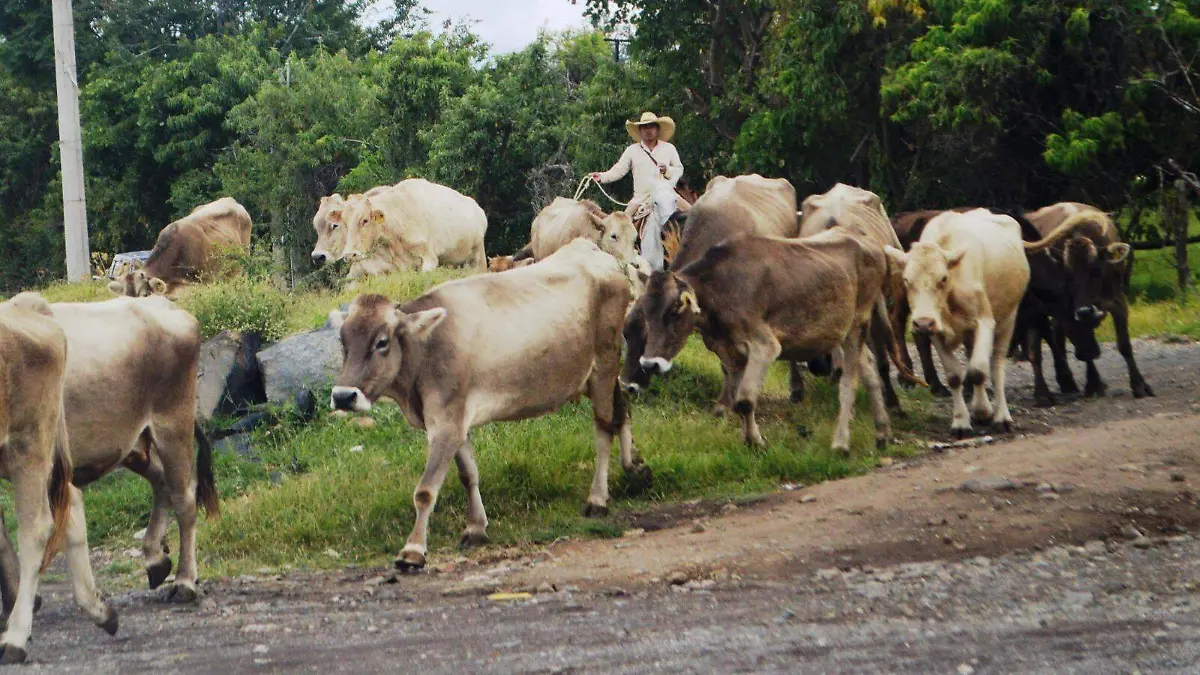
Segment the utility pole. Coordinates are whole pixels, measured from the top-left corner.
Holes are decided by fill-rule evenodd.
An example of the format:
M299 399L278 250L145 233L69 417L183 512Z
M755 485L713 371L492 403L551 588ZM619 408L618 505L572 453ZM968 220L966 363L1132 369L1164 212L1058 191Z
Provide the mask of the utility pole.
M62 171L66 263L68 280L74 282L90 278L90 259L86 217L81 137L76 68L75 43L71 0L52 0L53 37L55 50L58 117Z

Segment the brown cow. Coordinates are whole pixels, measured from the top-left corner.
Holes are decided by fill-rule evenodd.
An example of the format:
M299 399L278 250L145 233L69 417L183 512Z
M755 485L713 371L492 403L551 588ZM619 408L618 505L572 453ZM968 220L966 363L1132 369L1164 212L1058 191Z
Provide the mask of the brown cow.
M530 265L536 262L531 258L526 258L519 261L514 260L514 256L495 256L488 259L488 271L496 273Z
M647 293L638 302L636 311L645 321L647 335L640 362L650 372L665 373L693 330L698 328L707 347L717 355L727 376L719 405L730 406L742 416L746 444L765 445L755 417L757 401L769 367L776 359L805 360L842 350L844 370L839 383L839 413L832 448L849 455L850 425L860 373L865 379L872 402L879 448L890 438L890 423L879 380L864 342L872 315L884 315L881 291L889 267L883 249L875 242L838 228L804 239L749 236L733 239L712 247L701 258L675 271L653 274Z
M1009 430L1013 421L1007 405L1005 386L1005 362L1019 307L1031 274L1021 244L1020 225L1011 218L980 209L964 214L949 212L938 215L925 227L920 239L907 253L890 246L887 251L904 270L904 279L917 331L930 336L947 372L953 398L952 434L961 437L971 432L971 419L988 420ZM966 375L953 352L968 340L972 343ZM974 386L971 414L969 418L963 392L964 383ZM990 371L996 399L994 407L989 401L985 386Z
M340 325L344 362L331 396L331 406L338 410L366 410L383 395L396 400L410 425L426 430L429 446L425 472L414 494L417 522L395 563L399 569L418 569L425 565L427 525L452 457L468 494L467 526L461 540L468 545L486 541L487 520L479 490L479 479L469 433L472 428L494 421L525 419L554 411L583 390L593 402L597 468L584 515L607 513L609 455L614 438L618 438L622 468L648 474L635 454L629 417L617 379L620 363L620 332L631 295L618 263L590 241L576 239L537 264L495 275L483 275L442 284L415 300L396 305L381 295L361 295L351 304L348 314L332 311L331 324Z
M744 234L755 234L767 236L796 237L799 231L795 189L786 179L768 179L756 174L733 177L717 176L708 183L704 193L689 211L679 248L670 264L670 269L680 269L702 257L710 248L727 239ZM621 380L628 391L635 393L648 386L651 373L639 366L646 339L645 319L634 304L624 330L627 354ZM791 362L792 401L803 399L803 376L798 363ZM713 412L723 416L727 409L718 402Z
M0 578L8 621L0 643L0 664L24 662L37 598L38 578L66 537L69 542L69 562L78 604L111 634L117 630L117 614L97 598L86 552L86 526L82 517L82 502L73 500L70 479L71 464L63 412L63 383L67 365L67 341L63 331L51 317L49 305L38 295L26 293L0 305L0 393L0 474L13 482L18 523L19 555L14 552L6 529L0 521ZM82 557L77 554L81 541L86 554Z
M115 294L133 297L143 297L155 294L171 296L185 283L203 280L221 272L222 251L235 250L248 253L250 249L251 219L246 209L232 198L226 197L198 207L187 216L171 223L161 231L154 247L143 269L124 274L120 279L108 285Z
M159 295L148 298L119 298L97 303L64 303L52 305L53 316L62 327L69 343L65 389L66 420L70 436L70 449L74 467L73 482L81 488L122 465L149 480L155 500L142 546L150 589L160 586L173 568L164 545L169 507L175 512L181 535L179 566L169 597L185 603L197 598L196 582L195 531L197 499L211 516L219 510L212 468L212 449L195 419L196 381L201 346L199 324L193 316ZM199 454L193 450L193 436L199 445Z
M1100 353L1094 329L1111 313L1117 338L1118 350L1127 364L1132 395L1136 398L1155 395L1137 367L1128 330L1128 307L1126 292L1133 263L1131 246L1121 242L1119 232L1109 216L1097 208L1083 204L1066 202L1043 208L1026 216L1042 237L1041 241L1024 244L1042 296L1043 309L1048 304L1056 324L1051 343L1059 386L1065 394L1079 391L1066 361L1064 338L1069 337L1075 346L1077 358L1087 363L1087 377L1084 392L1087 396L1103 395L1107 388L1094 364ZM1029 321L1031 331L1028 348L1035 373L1035 398L1043 405L1053 402L1041 371L1039 323L1036 317Z

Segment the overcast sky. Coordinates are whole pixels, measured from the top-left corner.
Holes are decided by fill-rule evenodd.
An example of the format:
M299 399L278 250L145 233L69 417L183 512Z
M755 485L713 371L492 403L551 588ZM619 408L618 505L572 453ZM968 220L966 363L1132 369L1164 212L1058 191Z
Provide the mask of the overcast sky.
M584 17L585 0L579 0L578 4L573 4L568 0L422 0L421 4L432 12L428 19L431 28L438 29L447 18L456 21L467 18L473 21L472 30L486 42L492 45L492 53L504 53L519 50L534 40L541 29L560 31L567 28L576 28L589 25Z

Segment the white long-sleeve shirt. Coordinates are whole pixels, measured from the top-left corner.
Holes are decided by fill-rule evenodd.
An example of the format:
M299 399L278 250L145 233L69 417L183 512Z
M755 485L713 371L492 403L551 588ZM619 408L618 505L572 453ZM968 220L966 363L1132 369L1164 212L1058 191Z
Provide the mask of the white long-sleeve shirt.
M675 146L667 142L659 141L652 151L642 143L636 143L628 146L616 163L608 171L601 173L599 179L601 183L610 183L619 180L632 171L635 197L643 198L651 196L659 184L665 182L673 189L683 173L683 167ZM665 176L659 172L658 165L667 166Z

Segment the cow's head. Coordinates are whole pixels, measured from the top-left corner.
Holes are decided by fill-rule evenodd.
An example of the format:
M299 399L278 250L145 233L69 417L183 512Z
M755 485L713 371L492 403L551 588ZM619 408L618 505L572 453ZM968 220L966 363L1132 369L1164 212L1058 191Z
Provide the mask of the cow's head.
M318 210L313 219L313 226L317 235L317 241L311 255L313 264L318 267L326 263L341 259L345 246L345 235L346 229L343 223L345 200L341 195L336 194L322 198Z
M912 312L914 329L926 335L946 334L949 329L946 318L950 310L950 300L953 274L964 258L965 249L948 251L935 244L918 241L907 254L891 246L884 247L887 253L895 263L903 269L903 280Z
M407 315L383 295L358 295L345 313L335 310L330 313L331 326L340 331L343 353L343 364L331 394L331 406L334 410L367 411L379 397L389 394L400 371L404 355L402 345L410 345L425 339L448 315L444 308L436 308Z
M1117 293L1123 292L1123 282L1131 249L1130 245L1120 242L1100 247L1088 237L1076 234L1065 242L1062 252L1062 262L1067 271L1067 300L1076 320L1085 327L1095 327L1107 314L1105 308Z
M626 348L626 358L621 380L627 390L635 392L648 385L650 376L664 374L670 370L673 358L682 350L688 338L695 328L701 311L695 292L687 282L673 273L656 271L650 278L646 291L637 301L627 317L624 333Z
M366 195L354 194L346 198L340 217L345 232L344 257L351 261L357 261L369 256L373 247L383 234L383 227L386 219L384 213Z
M599 236L597 243L600 248L614 257L623 265L633 262L636 253L635 247L637 232L629 215L622 212L615 212L605 216L594 212L589 212L589 217Z
M148 276L143 270L137 270L132 272L128 272L109 284L109 290L118 295L132 297L147 297L153 295L165 295L169 289L167 283L160 278Z

